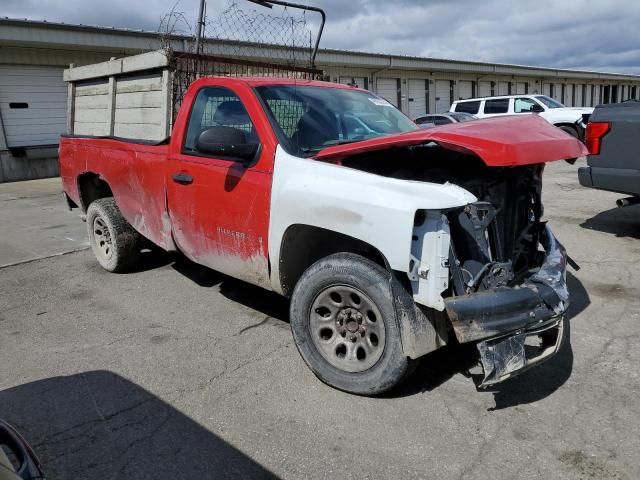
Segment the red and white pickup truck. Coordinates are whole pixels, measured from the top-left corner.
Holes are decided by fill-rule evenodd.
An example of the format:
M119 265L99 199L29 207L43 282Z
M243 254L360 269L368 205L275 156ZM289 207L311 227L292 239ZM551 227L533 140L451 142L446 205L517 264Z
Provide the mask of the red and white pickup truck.
M542 220L541 180L545 162L586 155L583 145L537 116L493 118L422 131L387 101L367 91L325 82L264 78L207 78L196 80L187 91L169 139L161 142L142 142L113 137L63 136L60 146L60 169L68 204L85 212L91 246L100 264L109 271L126 271L139 257L141 236L167 251L180 251L193 261L291 298L290 321L295 343L308 366L322 381L345 391L369 395L392 389L410 372L418 358L450 342L476 342L484 372L483 386L501 381L551 356L562 342L563 316L570 301L565 280L566 252Z

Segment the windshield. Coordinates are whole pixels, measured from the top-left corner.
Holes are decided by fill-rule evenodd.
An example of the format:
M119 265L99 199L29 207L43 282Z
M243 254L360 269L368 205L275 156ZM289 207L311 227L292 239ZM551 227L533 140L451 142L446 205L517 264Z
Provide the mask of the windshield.
M459 122L465 122L475 120L477 119L477 117L468 113L460 112L461 113L455 112L453 113L449 113L450 116Z
M556 108L565 108L565 105L547 96L536 96L535 98L539 101L541 102L547 107L551 109Z
M291 154L301 156L310 156L331 145L354 142L386 135L411 131L419 129L412 121L387 101L368 92L356 90L308 86L286 85L259 86L255 89L267 107L274 127L284 148Z

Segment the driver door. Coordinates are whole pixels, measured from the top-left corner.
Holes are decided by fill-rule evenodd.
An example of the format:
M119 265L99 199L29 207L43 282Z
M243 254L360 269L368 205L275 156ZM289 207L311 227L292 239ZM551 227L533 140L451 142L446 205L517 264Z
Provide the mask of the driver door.
M259 132L246 106L248 101L254 110L257 104L250 91L237 92L226 87L204 86L197 91L183 131L173 131L177 138L183 137L182 145L173 146L168 162L167 199L173 237L178 249L193 261L229 275L270 289L267 249L271 183L271 169L267 168L273 157L273 142L268 141L264 125ZM243 159L209 154L198 149L198 138L203 131L214 126L232 127L244 132L246 143L259 143L255 159ZM189 97L183 101L188 105ZM177 125L185 125L178 120Z

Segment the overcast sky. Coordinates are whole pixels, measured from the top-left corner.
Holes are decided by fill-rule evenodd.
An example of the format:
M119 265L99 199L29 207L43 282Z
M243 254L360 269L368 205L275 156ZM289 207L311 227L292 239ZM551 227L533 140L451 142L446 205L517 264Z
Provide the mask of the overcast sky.
M486 61L640 74L640 0L540 0L532 1L496 0L312 0L307 1L326 9L328 20L321 47L466 60ZM162 15L173 7L177 0L1 0L0 15L8 17L157 30ZM179 0L178 7L193 24L197 13L198 0ZM229 0L207 0L209 17L228 5Z

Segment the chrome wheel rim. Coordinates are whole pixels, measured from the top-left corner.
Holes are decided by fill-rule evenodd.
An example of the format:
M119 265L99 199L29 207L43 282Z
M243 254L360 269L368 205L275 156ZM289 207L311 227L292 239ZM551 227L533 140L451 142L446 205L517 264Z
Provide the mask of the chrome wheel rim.
M95 216L93 223L93 233L96 250L102 259L106 260L110 260L113 254L113 246L110 232L105 222L100 216Z
M380 311L373 301L363 292L355 288L344 285L336 285L327 288L318 294L311 307L309 325L312 341L323 358L335 367L347 372L359 372L367 370L377 363L383 354L385 343L385 327Z

